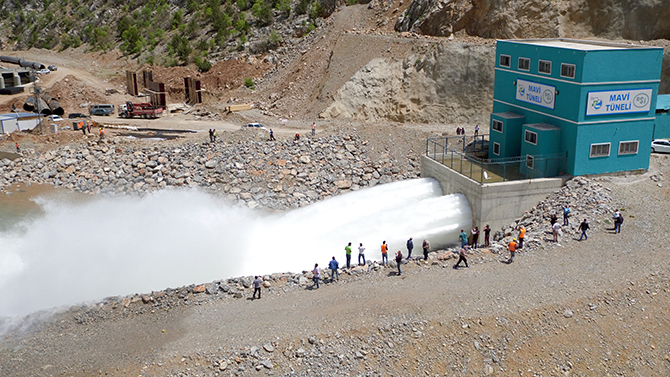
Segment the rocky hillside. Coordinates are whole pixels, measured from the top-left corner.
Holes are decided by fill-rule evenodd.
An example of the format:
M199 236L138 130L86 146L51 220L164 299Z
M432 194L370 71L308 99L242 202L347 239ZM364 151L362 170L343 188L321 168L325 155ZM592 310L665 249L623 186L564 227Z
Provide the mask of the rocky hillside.
M373 59L338 90L332 104L321 114L327 118L347 118L375 120L384 119L401 122L459 122L468 123L487 122L485 110L491 107L493 92L495 45L491 44L479 44L451 43L447 41L441 43L426 43L412 54L401 60L395 59Z
M432 36L449 36L463 29L467 34L488 38L508 39L513 38L549 38L554 37L577 38L593 38L641 40L670 39L670 24L666 21L670 15L670 3L665 1L616 0L603 2L586 0L530 0L508 1L480 0L413 0L405 12L398 18L395 28L399 31L411 31Z

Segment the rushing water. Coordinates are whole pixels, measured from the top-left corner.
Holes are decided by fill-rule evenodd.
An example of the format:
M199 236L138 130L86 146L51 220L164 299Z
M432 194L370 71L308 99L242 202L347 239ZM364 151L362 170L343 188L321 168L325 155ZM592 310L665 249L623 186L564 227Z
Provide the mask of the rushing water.
M433 247L456 243L458 232L472 224L468 200L462 195L441 196L440 184L430 179L417 179L387 184L342 195L302 208L278 214L274 214L231 205L225 200L197 190L166 190L149 194L142 198L118 197L74 201L55 197L41 197L36 200L41 209L10 227L0 227L0 291L4 292L0 305L0 316L22 315L43 309L102 299L111 296L140 293L237 276L311 269L316 262L325 267L333 255L344 265L344 246L351 241L353 246L353 260L357 259L357 245L362 242L368 259L380 260L380 244L386 239L390 255L400 249L406 254L405 242L410 237L414 237L414 253L420 256L422 239L428 239Z

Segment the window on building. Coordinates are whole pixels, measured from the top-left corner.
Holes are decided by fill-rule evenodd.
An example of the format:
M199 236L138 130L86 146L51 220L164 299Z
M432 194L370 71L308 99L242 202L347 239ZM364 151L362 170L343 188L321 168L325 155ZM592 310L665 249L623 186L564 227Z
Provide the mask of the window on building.
M519 58L518 61L518 69L520 70L529 71L530 69L530 59L526 58Z
M534 167L534 157L530 155L526 155L526 167L529 169L533 169Z
M503 131L503 124L501 121L497 120L493 120L492 123L492 129L495 131L502 133Z
M610 143L604 143L600 144L591 144L590 158L591 157L605 157L609 156L610 152Z
M500 154L500 144L496 142L494 142L493 145L493 154L499 156Z
M550 61L540 60L539 62L539 66L538 71L541 73L551 74L552 62Z
M502 55L501 53L500 58L500 66L509 68L511 65L511 57L508 55Z
M638 152L638 147L639 141L623 141L619 143L619 155L637 154Z
M575 65L571 64L562 63L561 66L561 77L570 78L575 78Z
M537 145L537 134L538 133L527 130L525 130L525 141L534 145Z

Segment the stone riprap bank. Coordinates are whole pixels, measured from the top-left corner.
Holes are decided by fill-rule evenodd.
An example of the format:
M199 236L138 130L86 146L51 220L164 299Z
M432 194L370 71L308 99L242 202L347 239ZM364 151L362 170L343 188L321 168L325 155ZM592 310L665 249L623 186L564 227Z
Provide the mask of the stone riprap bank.
M60 147L43 154L25 153L20 160L0 160L0 191L11 185L21 183L49 184L75 191L96 194L139 194L171 187L197 187L226 195L229 200L255 208L284 209L300 207L347 191L419 176L419 160L412 156L402 163L392 158L383 156L374 162L366 151L366 143L357 136L332 135L327 137L303 139L296 141L273 141L241 140L228 143L193 143L174 146L145 146L116 137L104 142L92 141L85 145Z

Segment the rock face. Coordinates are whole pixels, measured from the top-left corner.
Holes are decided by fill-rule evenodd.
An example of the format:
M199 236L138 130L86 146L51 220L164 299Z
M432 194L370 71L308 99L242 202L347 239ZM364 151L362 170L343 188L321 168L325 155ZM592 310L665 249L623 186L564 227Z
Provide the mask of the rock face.
M488 0L413 0L409 7L398 19L395 26L397 31L411 31L427 35L448 36L463 29L467 34L490 38L550 38L555 37L578 38L598 37L612 39L620 38L636 40L670 39L670 23L665 21L670 17L670 2L658 0L643 1L615 0L605 2L589 0L524 0L510 1Z
M488 112L491 108L493 92L495 49L494 45L473 45L462 43L443 42L430 45L425 51L413 54L401 61L382 59L374 59L353 76L337 93L332 104L321 115L326 118L352 118L362 120L371 120L384 119L401 122L488 122Z

